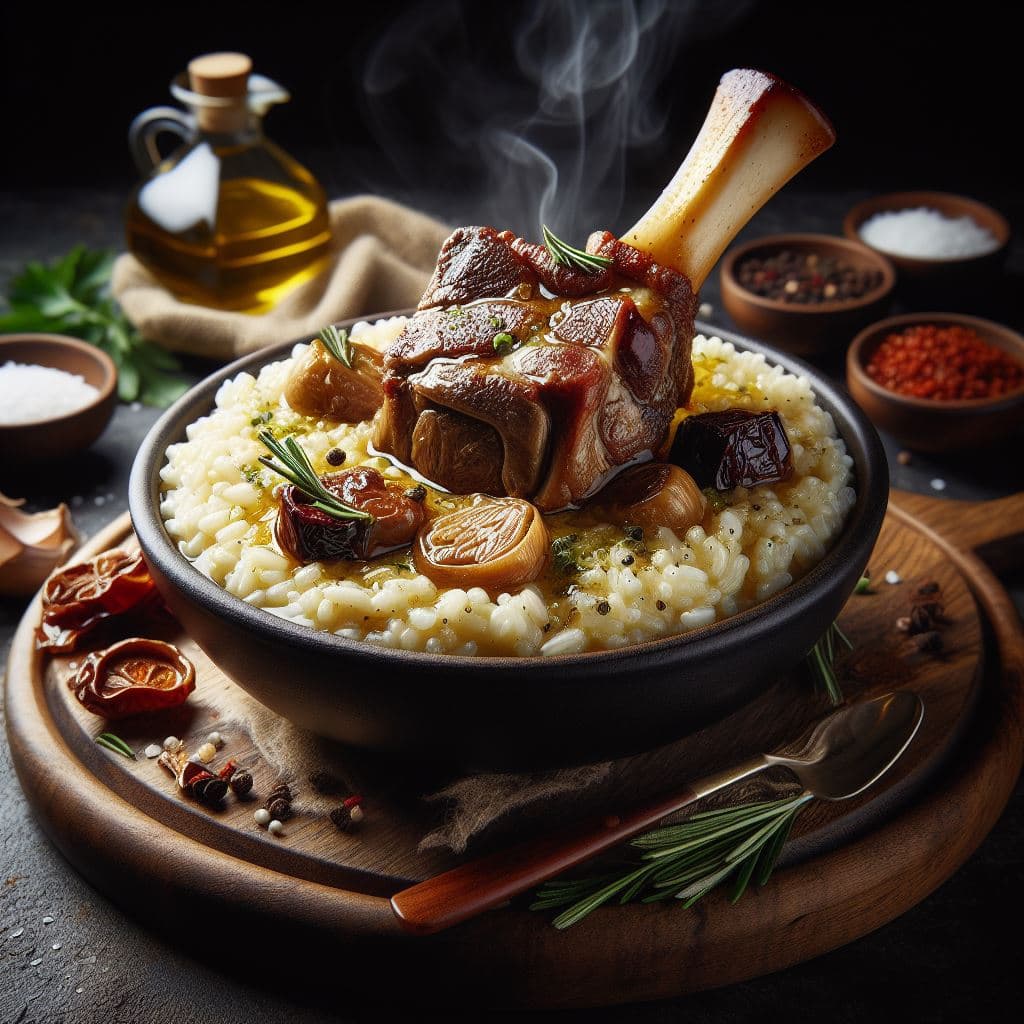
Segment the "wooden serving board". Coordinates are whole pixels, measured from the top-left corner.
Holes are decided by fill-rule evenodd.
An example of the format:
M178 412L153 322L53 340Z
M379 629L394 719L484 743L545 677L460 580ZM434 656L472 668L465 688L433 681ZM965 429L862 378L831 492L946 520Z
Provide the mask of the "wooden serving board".
M229 801L217 812L186 799L154 760L125 760L98 747L92 739L105 725L80 707L66 684L72 658L44 659L33 650L38 602L29 607L13 644L7 677L7 726L15 767L36 814L56 845L94 885L133 914L181 935L198 916L211 914L296 955L276 958L275 969L310 983L335 983L313 970L301 949L329 942L348 970L403 978L394 996L423 1004L581 1006L659 998L735 982L788 966L844 944L896 917L930 893L971 854L1001 813L1021 767L1024 640L1015 610L997 581L970 549L983 545L994 559L1012 550L1001 542L1024 521L1024 495L977 505L895 493L871 565L875 593L851 598L839 621L855 647L842 666L844 691L852 700L904 687L920 692L926 708L923 726L906 754L884 780L855 801L812 803L769 886L749 893L735 906L716 893L690 911L672 903L605 908L564 933L518 904L436 936L420 939L401 932L385 897L456 862L450 853L416 851L437 813L417 797L439 783L420 767L364 762L368 815L358 832L342 834L323 816L298 816L277 840L253 824L254 802ZM798 669L744 711L686 741L693 778L789 740L828 709ZM146 634L174 640L197 664L199 683L186 709L113 727L138 749L167 735L200 737L219 724L202 695L230 684L173 622L152 620ZM938 582L947 617L942 655L922 653L894 622L909 611L919 584ZM257 795L275 781L242 735L231 735L225 754L255 764ZM85 557L130 539L130 524L124 516L82 549ZM486 837L492 846L508 840L498 828ZM903 578L896 586L883 581L888 569Z

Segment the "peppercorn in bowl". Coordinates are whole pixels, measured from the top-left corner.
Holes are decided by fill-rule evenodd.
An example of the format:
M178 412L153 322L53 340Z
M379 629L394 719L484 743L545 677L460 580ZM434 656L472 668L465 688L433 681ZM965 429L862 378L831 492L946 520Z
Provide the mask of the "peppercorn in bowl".
M887 258L856 242L821 234L789 234L763 237L735 247L724 256L720 272L721 294L726 309L741 331L796 354L827 352L888 310L896 274Z
M932 312L906 314L885 319L865 328L853 341L847 353L847 385L852 397L874 423L906 447L929 452L963 450L988 445L1024 427L1024 336L1004 326L981 318L961 314Z

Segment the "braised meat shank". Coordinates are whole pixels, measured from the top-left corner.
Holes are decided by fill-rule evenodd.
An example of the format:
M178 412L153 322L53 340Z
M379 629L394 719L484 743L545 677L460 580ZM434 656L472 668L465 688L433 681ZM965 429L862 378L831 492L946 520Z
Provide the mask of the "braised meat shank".
M660 446L678 406L687 402L694 382L690 357L696 301L689 280L604 231L591 235L586 251L610 259L609 267L591 274L557 264L545 247L488 227L458 228L445 243L417 313L384 356L384 402L374 438L375 446L453 492L482 492L530 499L545 512L577 504L597 490L610 471Z

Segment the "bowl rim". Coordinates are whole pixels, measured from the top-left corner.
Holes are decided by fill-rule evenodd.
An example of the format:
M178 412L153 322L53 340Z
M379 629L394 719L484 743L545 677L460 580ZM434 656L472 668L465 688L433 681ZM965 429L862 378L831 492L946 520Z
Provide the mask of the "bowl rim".
M0 430L11 429L41 428L67 422L76 417L92 412L110 399L117 385L117 368L110 356L99 348L80 339L64 335L40 332L0 334L0 365L5 361L4 350L8 345L43 342L75 350L93 359L103 370L102 384L97 387L98 394L95 399L85 405L60 415L41 419L14 423L0 424ZM60 369L49 364L41 363L48 368Z
M862 200L849 209L843 218L843 231L847 239L857 242L897 264L925 269L931 267L968 267L979 261L991 260L1007 249L1012 232L1009 222L1001 212L988 204L969 196L938 190L903 190L878 194ZM971 216L972 212L980 211L997 225L998 246L985 252L969 256L929 257L899 254L875 247L864 241L859 232L860 225L873 214L892 210L911 209L927 205L929 201L953 202L963 207L964 215Z
M896 282L896 269L886 254L855 239L821 233L780 233L749 240L730 249L723 259L720 271L720 279L724 284L740 293L741 300L764 311L801 316L817 314L848 313L873 305L892 293ZM880 284L856 299L835 300L813 304L799 305L758 295L741 284L736 274L736 263L760 248L777 248L791 245L809 248L817 246L855 252L871 261L883 275Z
M880 399L909 408L933 413L978 411L1001 411L1018 403L1024 396L1024 381L1013 391L997 397L947 400L921 398L890 390L877 383L867 372L865 367L864 350L875 336L903 326L952 324L980 329L979 333L993 329L1012 338L1021 347L1017 361L1024 366L1024 335L1000 323L968 314L939 312L915 312L890 316L867 326L854 337L847 351L847 373L856 378L858 384Z
M231 594L193 567L166 531L159 509L159 476L167 446L182 439L187 424L208 413L220 384L242 372L255 372L264 364L287 358L296 344L308 343L315 335L294 339L250 353L210 374L165 411L146 435L135 457L129 483L129 510L144 555L162 557L159 567L193 603L200 603L204 611L262 635L265 640L278 640L301 653L320 656L330 652L362 662L383 662L411 668L432 666L456 673L519 672L532 666L556 666L567 671L628 665L671 648L685 646L710 649L723 638L773 614L777 608L792 605L797 610L814 601L817 588L831 577L847 548L855 548L868 533L874 539L884 517L889 491L889 474L884 448L873 424L845 390L802 361L742 335L697 320L696 333L713 336L763 356L786 371L809 378L817 401L830 413L840 408L864 454L864 466L853 465L854 474L876 465L877 475L855 479L856 501L839 536L817 564L797 580L749 608L707 626L618 648L560 655L454 655L390 648L353 640L278 617ZM410 314L415 310L404 310L340 320L339 326L348 327L360 322ZM850 456L849 436L842 438Z

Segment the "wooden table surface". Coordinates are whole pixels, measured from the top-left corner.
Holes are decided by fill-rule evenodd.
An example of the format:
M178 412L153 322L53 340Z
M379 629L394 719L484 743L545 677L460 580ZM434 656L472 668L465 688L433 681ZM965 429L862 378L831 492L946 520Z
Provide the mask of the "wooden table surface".
M57 1021L216 1021L221 1024L256 1020L302 1022L377 1020L386 1006L388 986L402 984L382 967L382 979L345 977L344 963L324 967L336 981L328 991L314 996L275 983L274 960L286 952L253 948L250 971L229 975L216 967L218 945L246 941L244 936L225 934L216 921L191 921L178 945L154 937L89 887L47 842L30 815L3 748L0 757L0 1022ZM779 974L672 1002L547 1015L544 1019L600 1021L725 1021L777 1019L783 1010L801 1020L861 1021L890 1011L894 998L913 1001L906 1019L921 1021L1005 1020L1001 1008L1020 999L1021 989L1017 945L1000 937L1015 934L1024 901L1024 792L1019 784L1006 812L972 859L935 893L898 920L844 948ZM47 475L20 475L0 466L0 489L43 508L67 500L82 532L90 535L125 510L128 471L135 448L157 414L148 408L120 406L107 432L86 457ZM52 258L76 243L118 246L123 194L116 190L65 190L0 194L0 287L27 258ZM886 438L894 485L906 490L974 501L1024 489L1024 462L1017 452L979 452L953 460L918 456L907 466L895 460L899 447ZM756 218L743 237L784 230L840 231L842 213L864 193L802 194L795 183ZM4 661L23 603L0 600L0 656ZM1020 328L1009 282L1004 297L979 310ZM712 321L733 327L719 306L715 274L704 289ZM1024 267L1024 253L1018 243L1011 252L1010 271L1019 278ZM1007 581L1020 609L1024 606L1020 576ZM303 950L300 955L329 957L329 950ZM520 1019L473 1013L465 1019ZM189 370L198 380L206 368L196 363ZM360 995L370 999L367 1009L357 1005ZM452 1008L444 1017L458 1019L463 1015Z

